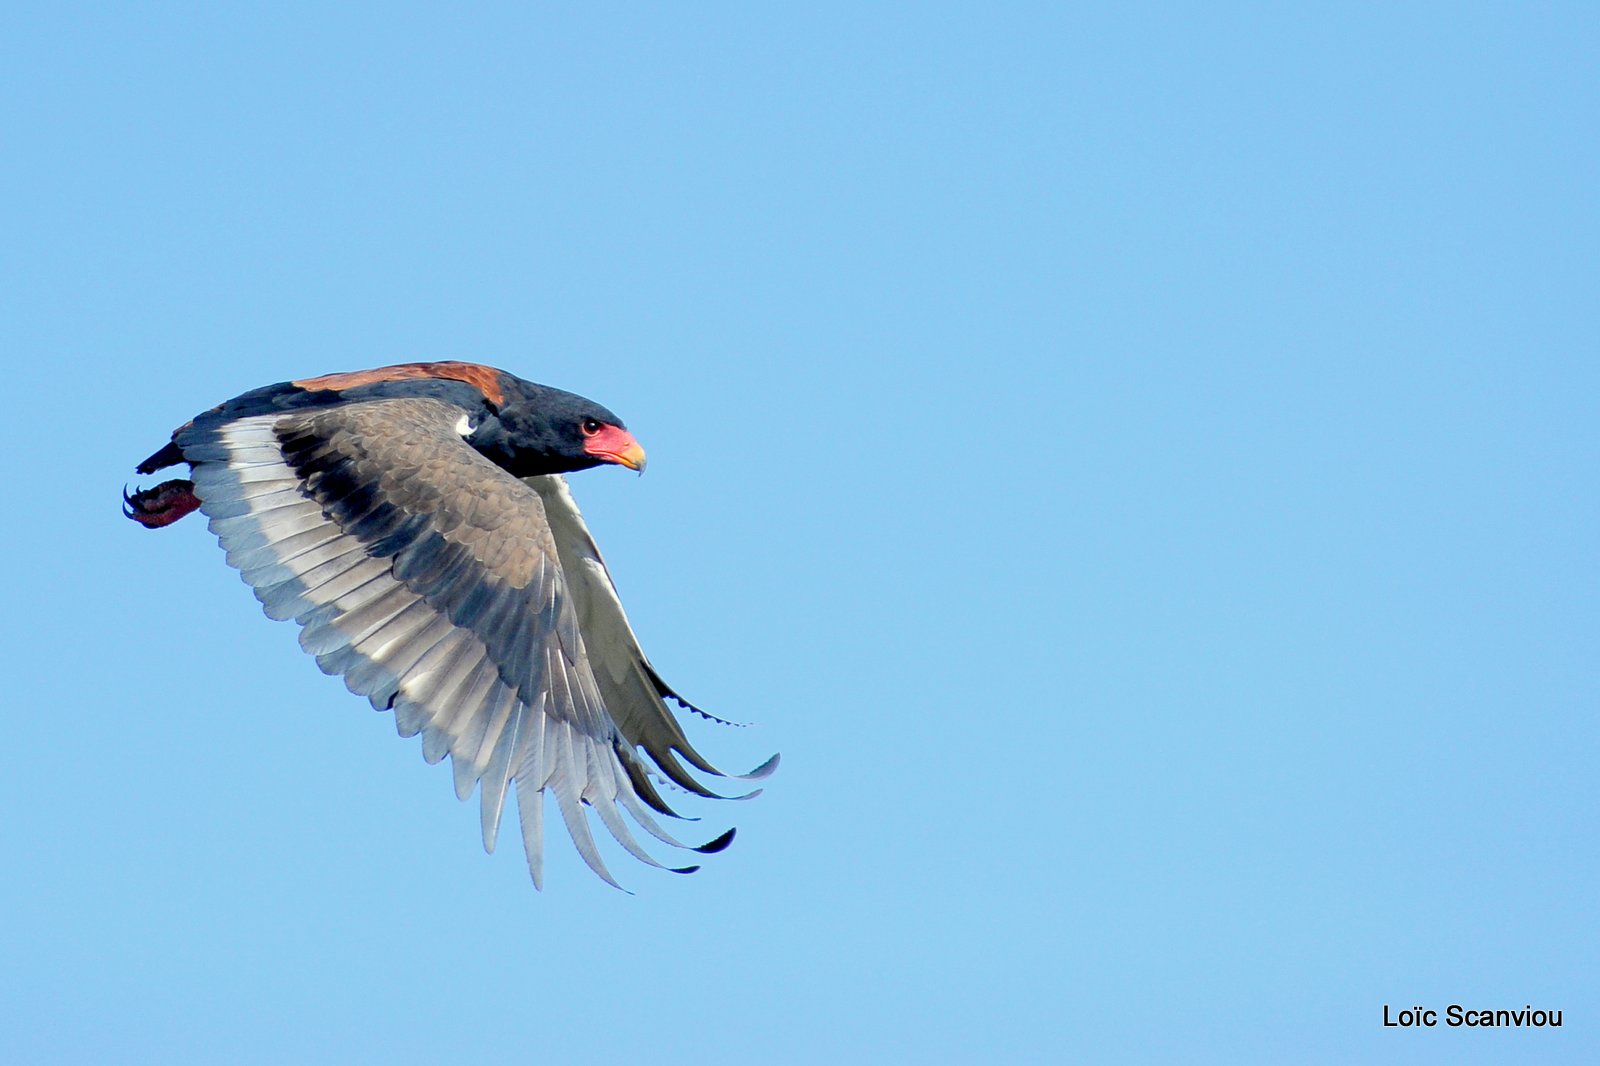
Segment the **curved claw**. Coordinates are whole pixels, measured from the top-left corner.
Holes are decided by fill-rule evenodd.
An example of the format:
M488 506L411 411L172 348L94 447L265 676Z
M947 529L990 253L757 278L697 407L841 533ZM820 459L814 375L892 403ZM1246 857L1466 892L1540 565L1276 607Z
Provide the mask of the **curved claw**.
M123 508L125 516L152 530L172 524L199 508L200 500L194 495L194 482L175 478L150 489L144 489L130 494L125 484L123 492Z

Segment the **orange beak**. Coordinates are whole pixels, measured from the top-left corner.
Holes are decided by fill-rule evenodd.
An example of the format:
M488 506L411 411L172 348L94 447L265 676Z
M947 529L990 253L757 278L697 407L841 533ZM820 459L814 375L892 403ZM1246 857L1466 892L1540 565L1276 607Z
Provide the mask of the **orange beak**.
M646 453L629 432L617 426L603 426L600 430L589 436L584 443L585 451L601 461L618 464L642 473L647 463Z

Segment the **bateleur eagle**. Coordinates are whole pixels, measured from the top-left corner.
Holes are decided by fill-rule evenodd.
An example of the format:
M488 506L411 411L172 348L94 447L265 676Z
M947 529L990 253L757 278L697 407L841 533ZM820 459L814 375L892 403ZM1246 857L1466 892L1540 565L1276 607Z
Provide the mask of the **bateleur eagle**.
M532 880L542 888L542 793L550 792L584 861L614 886L582 809L591 808L626 851L650 865L662 866L639 845L621 812L662 842L684 848L653 815L676 816L655 784L663 777L695 795L718 797L683 766L724 777L694 749L665 701L704 715L665 684L641 651L600 555L562 475L609 462L642 471L646 455L617 416L592 401L477 364L441 362L409 364L282 383L250 391L197 416L136 469L143 474L187 462L191 476L123 496L126 514L148 528L161 528L198 509L271 618L296 620L302 647L378 710L392 709L401 736L421 734L424 759L433 764L449 754L460 799L480 787L483 845L491 852L513 783ZM732 829L693 851L717 853L732 840ZM777 756L741 778L762 779L776 768Z

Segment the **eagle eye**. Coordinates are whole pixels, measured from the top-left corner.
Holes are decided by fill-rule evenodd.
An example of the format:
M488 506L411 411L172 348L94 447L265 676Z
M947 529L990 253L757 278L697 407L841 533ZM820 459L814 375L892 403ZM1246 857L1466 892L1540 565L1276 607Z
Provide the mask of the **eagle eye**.
M584 418L580 424L581 431L586 436L591 436L598 432L602 428L602 424L598 421L592 418Z

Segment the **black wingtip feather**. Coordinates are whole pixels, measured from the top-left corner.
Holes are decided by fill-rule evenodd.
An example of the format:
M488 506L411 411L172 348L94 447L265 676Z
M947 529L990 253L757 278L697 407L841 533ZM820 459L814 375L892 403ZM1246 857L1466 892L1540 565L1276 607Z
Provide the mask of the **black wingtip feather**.
M676 868L668 868L670 873L679 874L691 874L697 872L702 868L698 865Z
M736 834L736 827L728 830L719 836L703 845L693 848L695 852L703 854L714 854L723 851L730 845Z
M668 692L667 697L678 703L680 707L714 723L735 728L748 728L752 723L728 720L714 715L687 701L674 692Z
M737 779L746 780L759 780L768 777L778 768L781 757L781 753L776 753L759 766L743 775L737 775Z
M648 676L661 698L673 700L682 708L708 720L727 726L738 728L747 728L751 723L738 722L724 719L712 714L689 702L666 683L650 664L644 662L643 666Z

